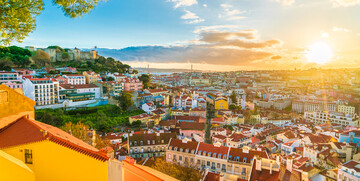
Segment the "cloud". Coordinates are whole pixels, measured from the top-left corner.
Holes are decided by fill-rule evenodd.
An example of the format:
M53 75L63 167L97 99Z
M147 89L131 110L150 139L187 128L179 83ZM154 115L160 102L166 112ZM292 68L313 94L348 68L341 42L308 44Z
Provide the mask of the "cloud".
M255 48L267 48L274 47L278 45L282 45L280 41L275 39L263 41L255 40L257 37L257 31L255 30L242 30L244 31L232 32L226 32L214 31L204 32L200 33L201 39L200 37L199 41L212 44L212 45L217 46L222 46L238 48L252 49Z
M181 17L183 19L198 19L199 18L196 14L189 11L185 10L186 14Z
M344 6L345 7L358 5L360 4L360 0L330 0L332 3L334 7Z
M275 60L283 58L279 55L273 55L275 56L271 56L271 59Z
M211 26L202 26L196 27L194 31L192 32L197 33L198 33L210 31L215 30L219 31L224 30L222 31L229 30L238 30L242 27L239 25L215 25Z
M150 46L130 47L118 50L99 50L99 54L105 56L111 56L119 59L123 61L154 62L163 63L193 63L217 65L221 66L225 65L242 66L264 66L264 61L268 61L274 56L273 49L282 44L279 40L273 39L263 41L258 39L257 30L241 30L232 32L213 30L217 28L230 27L226 25L221 26L217 26L202 28L204 29L198 32L199 39L198 39L180 44L167 46Z
M226 20L237 20L244 19L247 17L241 16L238 15L243 14L247 12L245 11L241 11L237 9L234 9L232 5L228 4L222 4L220 5L224 10L224 12L219 14L219 18L224 18L224 17L228 19Z
M196 15L196 14L189 11L185 10L186 14L182 16L181 15L181 19L190 20L185 22L185 23L189 24L193 24L205 21L205 20Z
M337 27L335 26L331 29L335 32L343 32L347 33L351 31L351 30L348 29L343 27Z
M211 31L207 31L200 33L201 38L200 41L209 42L217 42L226 41L232 38L237 38L254 39L256 36L256 30L245 30L237 32L230 32L213 30Z
M208 5L207 4L203 4L203 7L208 7Z
M289 6L295 3L295 0L275 0L278 2L282 3L282 5L287 6Z
M198 4L197 0L168 0L175 3L175 8L177 8L183 6L191 6L197 4Z

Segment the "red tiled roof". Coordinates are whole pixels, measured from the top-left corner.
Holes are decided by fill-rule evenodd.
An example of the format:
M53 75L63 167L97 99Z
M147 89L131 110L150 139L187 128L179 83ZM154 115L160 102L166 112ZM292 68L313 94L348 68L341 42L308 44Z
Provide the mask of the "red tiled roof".
M204 181L220 181L220 175L216 173L210 172L208 172L204 179Z
M204 123L190 122L182 122L178 125L180 125L180 129L185 130L203 130L205 129L205 125Z
M256 169L256 161L254 161L252 167L251 175L250 176L250 180L253 181L280 181L280 171L272 171L271 175L270 173L270 170L265 169L261 169L261 171L257 170Z
M169 144L168 149L171 150L175 150L176 147L178 152L179 150L180 152L180 148L182 148L184 152L188 150L188 152L194 151L195 152L198 145L198 142L190 141L184 142L181 140L175 139L177 138L172 138Z
M201 154L203 154L205 150L206 152L206 156L208 156L208 152L209 153L213 154L211 155L212 157L215 152L217 157L220 153L223 157L223 155L227 155L228 153L229 147L221 146L216 146L212 144L208 144L206 143L200 142L198 148L197 153L198 155L201 150Z
M218 135L213 136L213 138L222 139L222 140L226 139L226 136L218 134Z
M244 158L246 158L245 162L247 163L251 163L251 159L253 159L256 155L262 158L268 158L268 156L265 151L250 150L246 150L239 148L230 148L229 156L229 160L234 161L235 161L237 157L239 157L239 161L242 162L244 161Z
M106 154L91 146L79 139L73 136L58 128L24 117L22 117L5 127L0 130L0 140L2 140L0 143L0 148L2 148L20 145L47 140L51 141L58 144L86 155L93 157L101 161L105 161L109 159Z

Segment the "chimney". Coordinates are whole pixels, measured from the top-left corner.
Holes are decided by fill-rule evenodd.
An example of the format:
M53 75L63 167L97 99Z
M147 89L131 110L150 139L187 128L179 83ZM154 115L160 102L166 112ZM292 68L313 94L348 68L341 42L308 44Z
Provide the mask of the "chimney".
M256 156L255 158L256 162L256 169L257 171L261 171L263 169L261 168L262 166L261 158L260 158Z
M273 166L272 160L270 163L270 174L272 174Z

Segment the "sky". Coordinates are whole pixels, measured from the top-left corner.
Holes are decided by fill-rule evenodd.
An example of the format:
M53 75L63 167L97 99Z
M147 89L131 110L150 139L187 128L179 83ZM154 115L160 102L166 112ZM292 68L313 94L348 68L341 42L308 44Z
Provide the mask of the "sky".
M346 68L360 67L360 0L130 0L126 1L112 0L102 2L88 14L78 18L72 19L64 15L60 8L53 6L51 2L45 0L45 9L37 19L37 28L21 43L14 43L20 46L46 47L52 45L57 45L68 48L90 48L94 47L111 49L116 58L135 67L144 67L148 65L153 68L190 68L191 63L195 69L205 70L286 69L319 67L330 68Z

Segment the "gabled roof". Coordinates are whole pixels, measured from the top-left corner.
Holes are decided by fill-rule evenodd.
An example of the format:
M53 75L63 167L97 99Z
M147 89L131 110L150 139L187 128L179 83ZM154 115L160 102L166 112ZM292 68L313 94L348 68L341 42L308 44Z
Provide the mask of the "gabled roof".
M92 146L73 136L58 128L27 118L24 116L15 121L4 128L0 129L0 140L2 140L0 143L0 148L3 148L15 146L42 141L48 140L55 143L81 153L92 157L101 161L105 161L109 159L105 153L101 152L97 149Z

